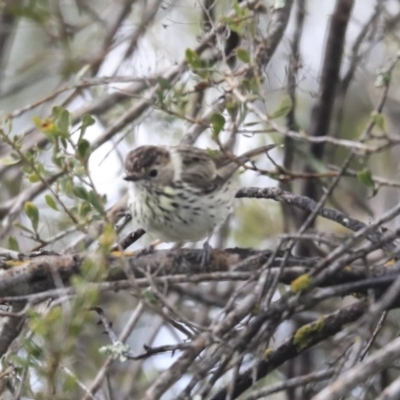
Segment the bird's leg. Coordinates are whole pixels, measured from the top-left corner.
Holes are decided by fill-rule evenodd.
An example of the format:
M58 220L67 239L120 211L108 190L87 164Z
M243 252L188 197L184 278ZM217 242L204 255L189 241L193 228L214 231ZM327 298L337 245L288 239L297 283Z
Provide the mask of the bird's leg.
M211 245L209 244L210 238L211 240L212 232L207 238L204 243L203 246L200 259L201 265L203 267L211 261L211 258L213 249Z

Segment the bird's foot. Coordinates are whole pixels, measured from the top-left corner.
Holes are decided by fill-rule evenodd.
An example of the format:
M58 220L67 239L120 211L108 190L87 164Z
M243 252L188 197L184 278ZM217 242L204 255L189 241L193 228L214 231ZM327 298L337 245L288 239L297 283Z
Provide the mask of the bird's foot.
M203 245L203 248L200 257L200 262L202 267L203 267L208 264L211 260L213 248L212 247L208 242L209 241L205 241Z

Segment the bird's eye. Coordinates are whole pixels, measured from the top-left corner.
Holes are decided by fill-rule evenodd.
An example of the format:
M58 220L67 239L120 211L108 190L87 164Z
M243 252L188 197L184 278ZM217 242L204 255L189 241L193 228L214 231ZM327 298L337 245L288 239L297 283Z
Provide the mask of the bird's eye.
M154 178L155 177L158 175L158 171L156 169L152 169L151 171L150 169L149 176Z

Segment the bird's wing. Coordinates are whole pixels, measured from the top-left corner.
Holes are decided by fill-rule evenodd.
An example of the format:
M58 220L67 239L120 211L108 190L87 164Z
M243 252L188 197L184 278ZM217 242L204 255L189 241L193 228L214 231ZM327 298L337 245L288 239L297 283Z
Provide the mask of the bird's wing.
M247 152L238 157L228 152L223 153L216 151L199 149L191 146L179 146L175 147L176 151L180 154L182 162L181 180L192 187L201 189L204 192L210 193L222 185L229 180L239 167L257 155L267 152L277 146L274 144L260 147Z
M193 187L203 191L210 192L214 190L215 186L215 180L217 177L217 169L215 161L213 157L211 157L208 151L192 147L177 146L176 150L179 154L182 160L181 164L182 168L181 176L181 180L185 183Z

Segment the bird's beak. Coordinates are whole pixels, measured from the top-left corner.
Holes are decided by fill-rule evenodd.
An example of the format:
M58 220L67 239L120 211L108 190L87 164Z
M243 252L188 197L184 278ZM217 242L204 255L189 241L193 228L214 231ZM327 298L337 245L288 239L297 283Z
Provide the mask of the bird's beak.
M132 173L126 174L123 178L124 180L129 181L137 181L143 178L143 176L141 174L132 172L134 173Z

